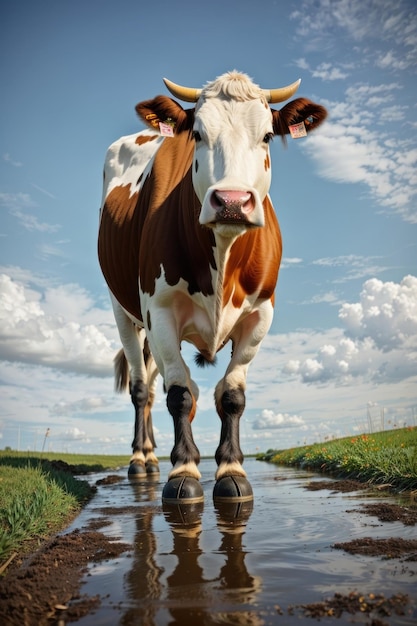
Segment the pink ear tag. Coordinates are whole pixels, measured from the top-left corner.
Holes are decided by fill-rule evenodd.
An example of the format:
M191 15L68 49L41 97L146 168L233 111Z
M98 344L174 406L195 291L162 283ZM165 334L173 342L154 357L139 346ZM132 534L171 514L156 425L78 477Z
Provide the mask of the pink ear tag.
M307 136L307 133L304 122L300 122L300 123L289 126L291 137L295 139Z
M173 127L171 124L163 122L159 122L159 126L161 135L167 137L174 137L174 132Z

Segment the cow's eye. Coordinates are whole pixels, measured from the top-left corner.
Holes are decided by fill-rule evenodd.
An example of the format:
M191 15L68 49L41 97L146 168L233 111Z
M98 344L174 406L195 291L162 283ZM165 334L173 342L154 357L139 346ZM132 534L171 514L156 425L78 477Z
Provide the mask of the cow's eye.
M192 133L193 139L197 142L201 141L201 136L199 132L194 130Z
M267 144L272 141L274 137L274 133L270 132L265 135L263 139L263 142Z

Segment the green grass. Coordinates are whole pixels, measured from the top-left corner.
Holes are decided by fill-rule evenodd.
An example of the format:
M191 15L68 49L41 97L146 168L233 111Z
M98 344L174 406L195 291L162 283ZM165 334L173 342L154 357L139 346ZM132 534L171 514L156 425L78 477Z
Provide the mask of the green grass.
M42 539L54 531L60 529L78 511L80 504L75 494L70 493L54 480L50 479L40 468L18 468L6 466L0 466L0 559L4 559L11 552L23 548L25 543L34 539Z
M46 461L61 460L76 467L77 473L81 474L91 472L95 472L127 466L130 458L128 455L101 455L73 454L57 452L28 452L20 451L0 450L0 465L7 464L9 465L20 466L28 464L35 466Z
M32 455L22 452L0 451L0 564L13 552L24 552L29 542L32 548L34 539L40 541L65 527L94 492L87 481L76 478L73 474L56 468L51 462L58 459L74 467L77 473L114 469L128 464L129 456L75 455L56 453L36 453Z
M296 448L284 450L269 450L265 453L257 455L257 459L272 462L278 464L298 467L320 472L329 473L336 476L354 478L361 481L377 484L390 484L394 489L411 491L417 489L417 427L407 428L343 438Z

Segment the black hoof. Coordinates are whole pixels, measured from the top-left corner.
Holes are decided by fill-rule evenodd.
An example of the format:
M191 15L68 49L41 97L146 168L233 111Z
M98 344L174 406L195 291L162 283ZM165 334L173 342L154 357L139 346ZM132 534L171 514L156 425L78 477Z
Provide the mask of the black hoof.
M131 462L128 469L128 477L134 479L138 478L142 478L146 476L146 471L144 465L139 463Z
M166 503L176 503L180 502L183 504L199 502L204 500L204 496L202 486L195 478L187 476L180 476L170 479L164 486L162 493L162 501Z
M148 475L153 474L158 474L160 473L159 466L158 464L152 463L147 463L146 466L146 472Z
M213 492L213 497L214 501L226 501L231 502L236 501L241 502L253 499L253 493L252 488L249 482L245 477L239 476L225 476L216 482Z

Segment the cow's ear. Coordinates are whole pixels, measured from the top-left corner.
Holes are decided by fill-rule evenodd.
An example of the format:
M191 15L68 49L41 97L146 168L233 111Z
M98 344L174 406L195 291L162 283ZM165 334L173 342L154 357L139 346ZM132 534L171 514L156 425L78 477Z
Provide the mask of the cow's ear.
M285 141L285 136L290 133L289 126L304 122L305 129L308 133L316 129L327 117L327 111L324 107L313 102L305 98L298 98L286 104L280 111L272 109L273 119L273 124L274 134L281 136Z
M152 99L138 103L135 108L138 115L143 121L147 125L156 130L160 129L160 123L167 124L173 128L175 134L179 133L185 130L191 130L193 126L194 109L184 110L179 103L166 96L160 95Z

